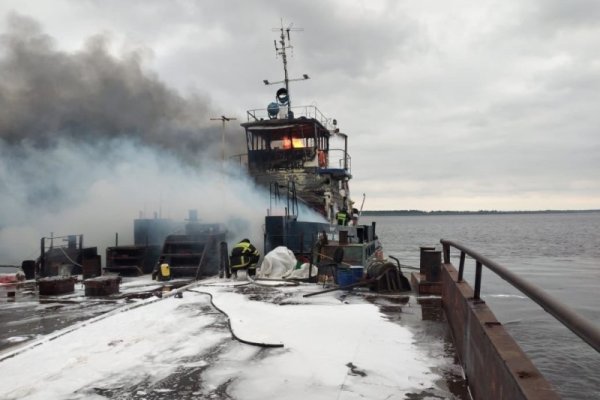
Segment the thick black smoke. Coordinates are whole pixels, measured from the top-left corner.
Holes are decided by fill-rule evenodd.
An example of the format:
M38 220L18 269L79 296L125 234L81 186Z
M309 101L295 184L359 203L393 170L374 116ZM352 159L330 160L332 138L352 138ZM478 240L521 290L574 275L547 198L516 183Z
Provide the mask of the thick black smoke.
M211 113L207 99L199 95L185 98L165 85L153 74L143 70L143 51L131 51L117 58L108 51L108 38L96 36L88 40L84 48L78 52L68 53L58 50L51 37L42 32L38 23L28 17L9 15L8 31L0 36L0 137L6 144L17 145L25 142L41 148L54 146L58 138L91 143L121 137L136 140L146 145L171 152L188 162L194 163L200 152L212 146L218 146L220 125L210 121ZM219 155L219 150L209 153Z
M133 220L140 215L151 217L156 212L164 218L183 220L189 209L197 209L201 221L225 223L230 220L243 220L249 230L237 233L250 237L262 237L259 231L269 195L259 192L241 169L221 163L221 124L209 119L220 114L211 112L208 99L201 96L184 97L143 68L143 50L130 52L117 56L111 54L106 37L97 36L89 40L82 50L70 53L58 50L51 37L44 33L36 22L27 17L11 15L6 33L0 35L0 263L15 263L39 256L39 238L51 235L85 234L86 244L99 247L100 252L113 241L115 232L120 233L124 244L132 244ZM243 139L243 129L232 127L226 138L226 155L242 153ZM231 197L232 189L245 195Z

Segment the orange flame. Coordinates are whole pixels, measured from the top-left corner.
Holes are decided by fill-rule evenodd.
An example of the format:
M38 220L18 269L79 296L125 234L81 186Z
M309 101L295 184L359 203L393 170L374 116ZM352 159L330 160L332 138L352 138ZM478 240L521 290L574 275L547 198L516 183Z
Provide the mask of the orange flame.
M284 149L297 148L301 148L305 147L302 139L300 138L292 138L291 140L288 138L284 138L283 141L283 147Z

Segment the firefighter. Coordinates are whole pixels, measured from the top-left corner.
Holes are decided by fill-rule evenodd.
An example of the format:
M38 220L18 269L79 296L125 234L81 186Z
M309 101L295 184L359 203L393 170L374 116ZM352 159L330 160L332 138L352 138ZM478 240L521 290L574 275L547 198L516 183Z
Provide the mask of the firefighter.
M171 280L171 275L170 266L168 263L164 262L160 265L160 267L158 271L158 281L167 281Z
M159 273L160 267L164 262L164 257L162 256L160 256L154 267L152 271L152 280L157 280Z
M152 273L152 279L160 281L167 281L171 279L171 274L169 265L165 260L163 256L161 256L158 261Z
M233 276L237 278L237 270L246 270L249 276L254 276L256 273L256 269L260 256L259 251L252 245L248 239L244 239L232 248L230 259L230 265Z
M349 214L345 208L343 208L343 209L337 212L336 215L337 224L340 225L344 226L348 225Z

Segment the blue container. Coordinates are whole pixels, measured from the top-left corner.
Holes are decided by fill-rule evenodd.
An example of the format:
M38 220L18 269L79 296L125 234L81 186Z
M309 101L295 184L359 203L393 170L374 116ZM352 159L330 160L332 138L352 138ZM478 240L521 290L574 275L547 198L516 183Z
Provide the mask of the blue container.
M351 268L338 268L336 273L337 283L340 286L344 286L356 283L358 282Z
M351 268L354 279L358 282L363 279L364 274L364 270L363 266L352 266Z

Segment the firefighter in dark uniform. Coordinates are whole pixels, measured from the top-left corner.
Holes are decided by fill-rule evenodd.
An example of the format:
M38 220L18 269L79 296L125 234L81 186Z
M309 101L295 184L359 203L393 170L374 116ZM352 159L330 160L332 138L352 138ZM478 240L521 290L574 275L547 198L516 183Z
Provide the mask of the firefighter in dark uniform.
M260 256L259 251L252 245L248 239L244 239L232 248L230 259L230 265L233 277L237 277L237 270L247 270L247 274L253 277L256 273L256 269Z

